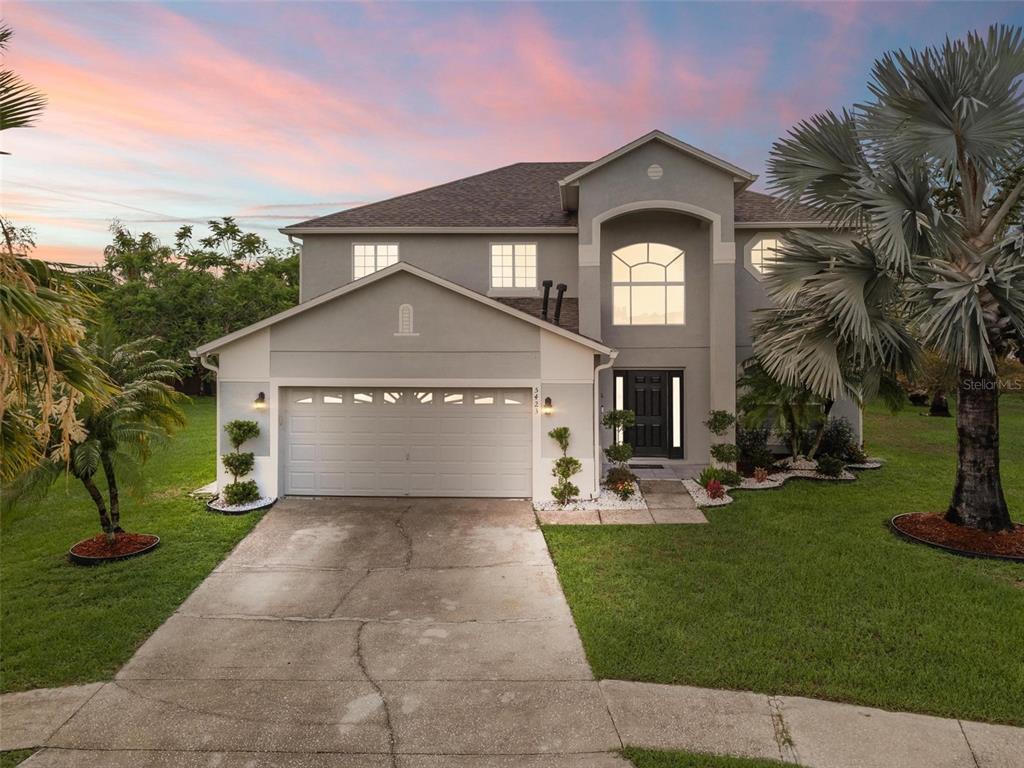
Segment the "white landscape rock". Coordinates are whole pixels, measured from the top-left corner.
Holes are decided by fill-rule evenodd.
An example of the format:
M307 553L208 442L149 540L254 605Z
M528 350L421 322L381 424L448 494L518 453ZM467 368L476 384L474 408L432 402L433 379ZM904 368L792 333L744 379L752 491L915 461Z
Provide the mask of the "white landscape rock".
M722 497L714 499L709 496L705 488L694 479L683 479L683 484L698 507L721 506L732 503L733 499L727 492L732 489L747 490L766 490L779 488L788 480L796 477L816 480L849 482L857 479L850 469L874 469L882 467L882 462L876 459L870 459L862 464L850 465L837 477L830 477L819 473L815 462L801 457L795 460L791 459L781 463L786 469L773 473L765 481L760 482L751 477L744 477L739 486L723 486L725 491Z
M617 494L604 487L598 497L591 499L580 499L563 506L554 501L535 503L533 508L537 511L588 511L619 510L648 510L647 505L640 491L638 484L634 483L634 495L624 501Z
M247 504L237 505L229 505L225 503L218 497L208 502L209 507L217 511L231 513L238 513L256 510L269 506L275 503L276 499L272 497L263 497Z

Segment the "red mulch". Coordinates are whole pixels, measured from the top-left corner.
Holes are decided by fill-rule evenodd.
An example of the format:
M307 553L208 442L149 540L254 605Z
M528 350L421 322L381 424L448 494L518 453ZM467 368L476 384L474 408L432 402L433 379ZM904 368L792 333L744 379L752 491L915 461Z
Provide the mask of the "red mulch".
M963 527L946 521L942 515L930 513L916 513L898 517L893 523L900 531L928 542L975 554L1015 557L1024 557L1024 525L1017 525L1010 531L991 533Z
M123 556L138 552L152 545L159 537L149 534L117 533L113 544L108 543L105 535L101 534L79 542L73 546L71 550L73 554L83 557L103 558Z

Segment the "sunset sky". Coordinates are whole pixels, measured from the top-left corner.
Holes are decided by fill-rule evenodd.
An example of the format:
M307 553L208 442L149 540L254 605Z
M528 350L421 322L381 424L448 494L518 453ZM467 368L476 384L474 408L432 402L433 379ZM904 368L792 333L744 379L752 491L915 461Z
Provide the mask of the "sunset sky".
M36 127L0 132L0 146L12 154L0 160L3 215L36 229L40 256L85 264L101 260L111 219L120 219L134 231L150 230L168 240L180 224L229 215L281 245L278 226L522 160L591 160L656 127L760 174L772 142L799 118L864 99L868 71L875 56L889 49L930 44L997 22L1024 24L1024 3L918 3L476 4L15 2L4 0L3 17L15 30L6 65L49 96L49 106Z

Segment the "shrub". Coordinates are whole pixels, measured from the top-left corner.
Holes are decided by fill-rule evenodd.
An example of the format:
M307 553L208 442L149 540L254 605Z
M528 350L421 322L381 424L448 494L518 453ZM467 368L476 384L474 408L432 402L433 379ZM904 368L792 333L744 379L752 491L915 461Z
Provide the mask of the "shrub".
M736 445L729 443L720 443L712 445L710 452L711 456L720 463L726 464L730 464L737 461L738 455L738 450Z
M631 410L612 410L603 414L602 419L602 425L606 428L613 430L613 439L618 442L617 434L620 429L626 429L635 425L635 413Z
M845 466L843 460L835 456L828 454L822 454L817 460L817 470L820 475L832 478L837 478L841 476Z
M621 499L626 500L632 497L635 493L635 489L636 475L628 468L619 466L609 469L605 479L605 485L617 495Z
M556 479L556 483L551 489L552 496L563 507L579 495L580 489L570 481L571 477L582 470L582 464L578 459L567 455L571 435L569 427L563 426L552 429L548 434L559 446L563 454L555 461L552 470L552 474Z
M713 499L718 499L724 497L724 490L723 485L718 479L711 479L705 487L709 497Z
M735 415L727 411L721 410L713 410L709 412L708 417L703 423L712 433L719 436L723 435L736 423L736 419Z
M738 453L737 463L741 472L751 472L756 467L762 467L770 470L774 464L774 455L768 446L768 442L771 435L771 428L767 425L751 428L737 427L736 442Z
M720 480L724 485L732 487L741 486L743 478L740 473L730 468L720 468L721 471Z
M225 467L233 475L233 482L224 487L222 497L228 505L234 506L258 500L261 495L255 480L240 482L239 478L252 471L254 464L254 454L250 452L243 453L238 450L243 443L256 437L261 433L257 422L250 420L234 420L224 424L224 429L235 451L222 455L222 461Z
M563 455L566 455L569 446L570 436L570 429L566 426L560 426L552 429L548 434L559 446Z
M858 463L864 459L863 452L855 437L853 428L849 421L843 417L830 419L823 432L817 453L838 458L844 461L852 463Z
M609 446L603 450L608 460L620 466L625 466L633 455L633 449L631 445L626 443Z
M761 483L766 482L769 476L769 472L767 468L763 467L755 467L753 471L753 476L756 482Z
M225 467L232 475L235 482L237 482L239 477L247 474L252 471L254 464L254 454L250 452L232 452L222 456L222 460Z
M244 442L256 438L260 433L260 429L257 421L247 420L234 420L224 424L224 429L236 453Z
M224 487L222 494L225 502L231 506L236 506L253 502L259 500L261 496L257 484L254 480L246 480L248 481L234 482Z

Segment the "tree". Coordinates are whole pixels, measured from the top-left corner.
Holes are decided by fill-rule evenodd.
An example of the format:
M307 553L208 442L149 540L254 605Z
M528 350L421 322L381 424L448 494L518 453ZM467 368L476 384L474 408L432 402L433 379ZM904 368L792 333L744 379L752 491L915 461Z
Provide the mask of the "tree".
M119 475L138 476L138 467L149 458L153 443L166 438L186 423L181 404L189 398L175 391L171 383L181 376L181 365L175 361L161 358L152 350L153 339L147 338L117 345L115 334L109 327L100 327L87 346L90 355L117 388L112 397L101 401L86 397L76 407L86 433L73 444L68 464L46 459L22 478L18 493L33 490L43 493L51 487L56 477L65 472L82 482L96 507L102 531L111 542L121 532ZM107 500L95 481L100 472L105 477L107 490Z
M0 72L0 130L27 127L31 126L42 113L46 104L46 97L39 91L9 70L3 68ZM0 23L0 55L5 52L9 41L13 35L13 31L8 25Z
M809 387L781 383L766 371L756 358L744 362L743 372L737 383L738 394L737 405L741 415L742 426L748 429L756 429L768 424L776 434L784 440L791 456L798 457L803 451L803 436L808 429L817 426L815 437L807 451L807 459L813 459L833 403L818 397Z
M755 352L767 371L786 386L805 385L821 397L833 399L851 391L865 396L882 373L909 368L921 345L936 352L958 371L957 412L958 458L955 486L946 519L971 528L994 531L1012 527L1000 480L997 359L1020 348L1024 327L1024 238L1018 225L1024 184L1024 100L1021 93L1024 45L1020 28L992 27L984 37L976 33L921 51L888 53L875 62L869 87L872 99L838 114L828 111L801 122L773 146L769 162L770 187L790 203L809 205L833 225L854 229L852 243L809 233L793 233L766 278L766 289L777 305L759 321Z
M7 484L45 458L64 463L70 460L73 443L85 437L85 427L75 410L86 397L97 404L107 401L113 389L108 379L82 349L85 333L84 318L96 310L96 300L86 280L72 271L27 256L34 246L32 231L0 218L4 241L0 257L0 457L0 483Z

